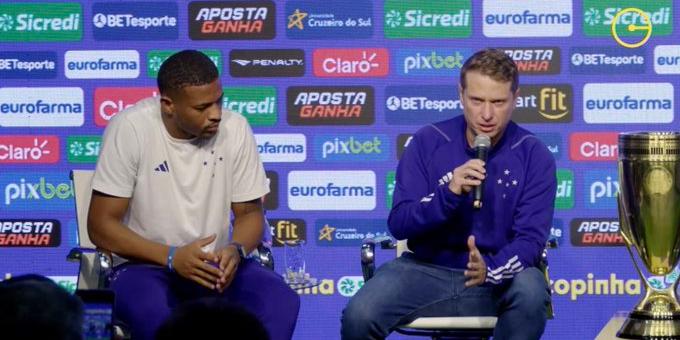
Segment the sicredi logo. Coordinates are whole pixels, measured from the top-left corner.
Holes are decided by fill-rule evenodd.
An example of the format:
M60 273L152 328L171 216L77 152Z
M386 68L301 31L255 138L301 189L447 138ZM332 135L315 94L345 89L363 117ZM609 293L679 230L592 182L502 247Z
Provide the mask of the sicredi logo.
M304 162L306 159L306 136L303 134L255 134L255 137L259 154L262 162Z
M337 133L339 134L320 134L314 136L314 158L318 161L336 161L340 162L345 161L349 162L364 161L380 161L387 160L389 155L390 145L387 135L356 134Z
M144 1L140 2L97 2L93 4L92 25L94 40L176 40L179 34L178 19L178 6L176 2L153 2Z
M591 170L584 173L584 188L583 192L587 194L585 202L585 207L595 209L616 209L617 205L617 195L619 191L619 187L618 176L616 170Z
M268 222L271 228L272 237L272 245L276 247L283 247L285 242L302 240L307 241L307 230L305 221L301 219L268 219Z
M139 77L140 72L139 53L135 50L106 50L72 51L74 50L65 52L64 71L66 77L70 79L111 79L122 78L129 79Z
M387 209L391 209L393 205L393 199L394 191L396 184L396 172L394 171L388 171L385 178L386 192L386 205Z
M618 133L614 132L575 132L570 135L570 159L574 161L616 161L618 158Z
M147 53L147 75L148 77L156 79L158 75L158 71L165 60L175 53L179 52L179 50L152 50ZM218 73L221 74L222 70L222 55L220 50L208 49L203 49L198 50L208 56L218 69Z
M555 209L569 209L573 208L574 202L574 194L573 190L574 186L574 180L573 171L566 169L557 169L556 178L557 176L557 185L555 205Z
M286 1L285 9L286 27L286 36L291 39L353 39L370 38L373 34L373 3L369 0L311 1L304 0L300 1Z
M0 219L0 247L58 247L61 243L61 224L59 220L53 219Z
M337 289L340 294L345 297L351 297L355 295L364 284L364 280L363 276L343 276L337 280Z
M305 73L305 55L302 49L278 49L246 50L234 49L230 51L229 58L230 75L233 77L302 77Z
M658 74L680 74L680 45L657 45L654 49L654 71Z
M531 85L521 86L520 94L516 103L516 108L513 113L512 120L518 123L562 123L571 122L573 118L573 98L571 85L567 84L551 84L549 85Z
M471 50L467 49L398 49L395 54L394 69L397 70L398 74L404 76L437 76L458 77L461 68L464 62L471 54Z
M645 56L646 52L644 48L628 49L617 47L572 47L570 50L570 72L574 74L620 74L645 73Z
M73 209L72 203L73 195L73 191L71 183L66 172L50 173L31 172L29 173L24 172L22 173L2 173L0 176L0 187L3 193L2 199L0 204L3 210L18 211L42 211L69 210Z
M652 36L659 36L670 35L673 30L673 4L672 0L638 1L604 0L583 0L583 28L586 36L601 37L605 36L610 37L612 33L612 24L617 14L627 7L632 7L642 10L651 20L652 32ZM622 13L615 24L616 31L619 36L638 37L642 37L647 34L647 30L643 28L648 24L639 13L632 11ZM628 29L630 25L641 27L643 29L630 30Z
M367 211L374 210L376 206L376 177L374 171L357 170L355 171L292 171L288 173L288 205L291 210L346 211Z
M567 37L572 35L573 27L572 1L550 0L539 1L527 0L514 0L510 6L505 0L484 0L482 6L483 10L483 34L487 37Z
M578 247L618 246L626 245L620 233L619 219L607 218L578 218L572 220L570 224L570 237L572 245Z
M560 65L561 61L560 54L560 49L557 47L501 47L500 49L513 59L520 73L524 75L556 74L560 74Z
M410 85L403 85L401 86L387 86L385 90L385 110L386 120L388 124L401 125L421 125L450 118L454 116L462 113L462 105L458 97L458 90L457 86L445 85L420 85L416 86Z
M96 125L102 127L106 126L112 117L121 111L132 106L142 99L153 96L158 96L156 87L147 87L133 88L103 87L95 89L94 98L94 120Z
M470 0L464 1L448 0L438 1L400 0L386 0L384 7L384 33L387 38L463 38L471 36L472 25L471 4Z
M7 42L29 41L34 42L78 41L82 39L82 9L80 3L70 2L48 3L9 3L0 4L0 41Z
M237 112L244 116L252 126L272 126L276 124L278 118L277 103L277 93L275 87L267 86L261 86L259 87L227 87L223 88L223 107L231 111Z
M389 71L389 51L385 48L354 48L352 49L315 49L313 53L313 71L315 76L320 77L382 77L387 75Z
M300 86L292 86L287 89L287 119L289 124L294 125L368 125L373 124L375 117L375 103L373 86L318 86L314 87Z
M275 5L273 1L265 0L257 0L253 1L194 1L189 3L189 37L193 40L223 40L246 39L273 39L275 35Z
M80 135L78 136L67 136L66 150L68 161L71 163L96 163L100 151L101 143L101 136L93 136Z
M265 197L264 204L264 209L267 211L275 210L278 209L279 203L279 177L277 172L269 170L265 170L267 181L270 191Z
M59 137L51 135L0 135L0 164L52 164L59 162Z
M7 127L75 127L82 126L84 121L84 94L82 88L76 87L5 87L0 89L0 126Z
M361 245L364 239L369 238L388 236L386 221L383 219L320 219L315 222L317 232L316 243L320 246L336 246L357 247Z
M0 51L0 79L44 79L55 78L57 74L56 69L58 64L56 52L50 51Z
M669 123L673 121L674 107L674 86L670 83L586 83L583 89L583 113L585 122L590 124L611 123Z
M563 152L562 139L561 135L558 133L545 132L547 133L535 133L536 137L543 142L543 143L548 149L552 154L555 160L560 160Z

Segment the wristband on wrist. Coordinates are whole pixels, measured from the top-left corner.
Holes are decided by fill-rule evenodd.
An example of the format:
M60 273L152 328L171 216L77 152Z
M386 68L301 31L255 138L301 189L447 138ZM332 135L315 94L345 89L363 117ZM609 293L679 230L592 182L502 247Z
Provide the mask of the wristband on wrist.
M173 262L174 255L176 250L176 247L172 246L170 246L167 258L167 267L171 272L174 271Z
M243 259L247 258L248 254L246 252L244 248L240 243L236 242L231 242L230 245L234 246L236 249L238 253L240 258Z

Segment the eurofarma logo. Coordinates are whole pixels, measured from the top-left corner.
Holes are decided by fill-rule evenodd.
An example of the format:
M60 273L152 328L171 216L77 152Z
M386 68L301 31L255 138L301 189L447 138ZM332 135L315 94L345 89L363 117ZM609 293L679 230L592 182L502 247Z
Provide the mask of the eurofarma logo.
M101 143L101 136L89 135L78 135L74 136L67 136L66 152L69 163L96 163L100 151Z
M484 0L482 5L483 9L483 34L487 37L567 37L572 35L573 27L573 13L571 1L553 0L536 1L532 0L515 0L511 4L503 0Z
M0 188L3 194L0 205L3 211L38 211L73 210L73 187L66 171L56 173L27 172L5 173L0 174Z
M267 0L257 0L255 1L198 1L190 2L188 14L189 26L189 37L193 40L224 40L247 39L273 39L275 35L275 21L276 15L274 2Z
M158 96L157 88L153 87L126 88L114 87L101 87L94 90L94 121L97 126L104 127L113 116L127 108L132 106L142 99L153 96Z
M642 37L646 35L649 30L645 29L628 30L630 25L638 26L644 28L651 24L652 28L651 36L661 36L670 35L673 30L673 2L669 0L641 1L632 0L583 0L583 21L582 25L586 36L595 37L608 37L612 35L612 23L616 20L615 27L617 35L621 36L636 37ZM634 11L627 11L622 13L616 18L616 16L626 8L636 8L641 10L651 19L651 23L647 22L640 14Z
M84 94L82 88L78 87L5 87L0 89L0 126L5 127L78 127L84 124Z
M178 6L176 2L97 2L93 4L92 24L93 36L95 40L176 40L179 36L178 13Z
M388 236L388 230L385 219L320 219L315 222L317 234L316 244L320 246L336 246L359 247L364 239L369 238Z
M373 86L318 86L314 87L300 86L292 86L287 89L287 119L289 124L294 125L372 125L375 119L375 103Z
M351 49L315 49L313 52L313 71L315 76L320 77L383 77L387 75L389 71L389 51L385 48L353 48Z
M336 38L349 39L356 39L369 38L373 36L374 23L373 12L373 3L369 0L345 0L327 1L305 0L297 1L286 1L285 9L286 27L286 36L291 39L332 39Z
M578 218L572 220L570 224L570 237L572 245L578 247L620 246L625 246L624 241L620 233L619 218Z
M275 125L278 119L277 102L277 91L275 87L269 86L256 86L254 87L227 87L223 88L223 107L228 110L240 113L246 118L251 126L271 126Z
M257 148L262 162L305 162L307 154L306 149L306 136L303 134L255 134L255 139L257 143Z
M619 47L590 47L572 47L570 50L570 59L569 68L571 73L576 74L637 74L645 72L645 58L646 52L645 48L628 49Z
M147 60L146 58L147 68L147 75L148 77L156 79L158 75L158 72L163 62L172 55L180 51L181 50L150 50L147 54ZM199 50L208 56L218 69L218 74L219 72L221 75L223 62L222 61L222 55L220 50L208 49Z
M64 61L64 73L67 78L72 79L130 79L139 77L140 71L140 59L138 51L134 50L85 50L79 51L71 50L65 52Z
M318 161L342 162L371 161L383 161L388 159L391 146L388 137L384 135L337 133L339 134L323 134L315 135L313 145L314 159Z
M557 181L557 185L555 205L555 209L572 209L574 205L574 176L572 171L567 169L557 169L556 175Z
M521 74L526 75L556 74L560 74L560 64L561 60L560 55L560 49L557 47L502 47L498 49L503 50L506 54L512 58Z
M583 89L583 109L584 121L589 124L634 123L671 123L674 118L674 86L670 83L586 83Z
M288 187L287 194L289 209L299 211L317 210L322 211L367 211L374 210L376 206L376 176L373 171L361 170L354 171L292 171L288 173Z
M401 85L399 86L387 86L385 89L385 104L384 108L386 123L394 125L422 125L450 118L457 115L462 114L462 105L458 97L458 87L450 85Z
M573 121L573 94L571 85L567 84L549 84L544 85L529 85L521 86L520 94L517 99L515 111L513 113L512 120L518 123L565 123Z
M394 68L400 76L435 76L458 77L462 66L464 62L471 54L471 49L400 49L396 51L394 61Z
M35 42L80 41L83 33L82 12L81 4L73 2L45 3L9 3L0 4L0 41L9 42L18 42L22 41Z
M56 52L50 51L0 51L0 79L46 79L55 78L57 74L57 68L58 62Z
M58 247L61 243L61 222L55 219L46 219L42 220L36 219L0 219L0 247Z
M384 6L384 33L387 38L465 38L471 36L472 26L471 0L432 0L428 1L410 0L386 0Z
M229 54L229 72L232 77L302 77L305 73L305 57L304 50L300 49L274 49L248 50L232 49Z
M59 158L60 145L58 136L50 135L0 135L0 164L53 164L59 162Z
M575 132L570 134L569 139L570 148L569 152L571 161L616 161L618 158L618 132Z
M654 49L654 71L658 74L680 74L680 45L657 45Z
M617 203L617 196L619 189L618 175L616 169L606 170L602 170L589 170L585 172L583 184L584 184L584 188L583 192L587 195L584 201L586 208L595 209L609 209L616 213Z

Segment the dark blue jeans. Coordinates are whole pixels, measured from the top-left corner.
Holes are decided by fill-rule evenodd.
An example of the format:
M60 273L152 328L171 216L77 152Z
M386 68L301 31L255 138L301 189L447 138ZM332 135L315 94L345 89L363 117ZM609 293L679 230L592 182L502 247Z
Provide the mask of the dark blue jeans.
M497 340L524 340L539 339L544 330L547 316L547 307L550 300L549 287L541 271L536 268L528 268L517 274L511 282L502 286L483 285L469 288L464 287L465 278L463 271L425 263L406 254L385 264L376 271L375 276L366 283L349 302L342 315L342 340L361 339L383 339L398 326L410 322L419 317L438 316L499 316L493 337Z
M152 265L127 263L117 266L110 279L110 287L115 293L114 317L128 325L134 339L154 339L157 330L165 319L169 316L173 307L187 300L212 296L221 297L228 301L239 304L251 312L262 322L269 333L272 340L286 340L291 339L296 323L300 304L299 296L285 284L281 276L251 260L247 260L240 263L235 277L230 286L221 294L203 287L172 272L163 267Z

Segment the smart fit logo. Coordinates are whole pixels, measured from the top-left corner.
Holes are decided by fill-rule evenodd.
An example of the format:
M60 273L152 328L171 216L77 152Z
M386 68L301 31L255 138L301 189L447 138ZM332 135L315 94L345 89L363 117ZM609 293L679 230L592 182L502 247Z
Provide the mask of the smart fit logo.
M514 121L520 123L534 123L571 122L573 118L572 89L570 84L556 84L554 85L532 85L522 86L522 90L517 100L516 107L513 116Z

